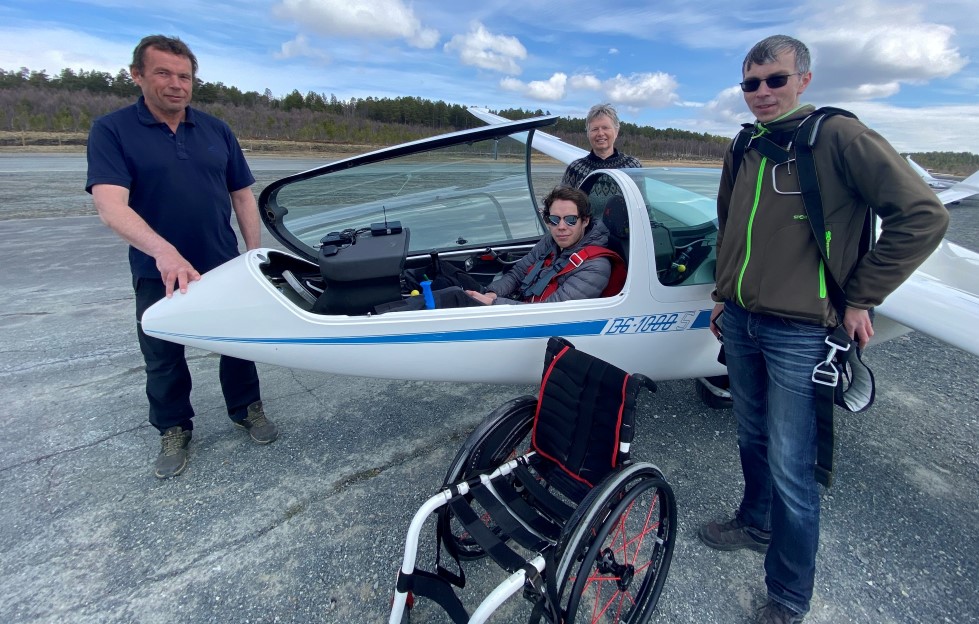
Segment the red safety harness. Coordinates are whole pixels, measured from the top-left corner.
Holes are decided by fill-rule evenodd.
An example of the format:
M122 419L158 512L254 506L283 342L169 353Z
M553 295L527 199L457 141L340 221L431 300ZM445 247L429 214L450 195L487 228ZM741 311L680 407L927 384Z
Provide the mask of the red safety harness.
M540 295L532 296L526 300L534 303L544 301L558 289L558 277L574 271L590 259L605 257L611 261L612 271L608 283L601 293L601 297L608 297L619 293L625 282L627 271L625 262L618 254L611 250L597 245L589 245L570 255L568 264L551 276L547 285ZM554 256L552 254L543 260L544 266L548 266L553 262ZM533 265L527 269L530 274L537 265Z

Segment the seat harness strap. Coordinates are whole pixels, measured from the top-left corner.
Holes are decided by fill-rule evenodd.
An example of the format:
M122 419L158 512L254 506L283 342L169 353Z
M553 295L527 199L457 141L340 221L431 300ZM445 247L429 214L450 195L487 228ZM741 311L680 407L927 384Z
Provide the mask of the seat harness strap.
M557 260L553 252L530 267L516 291L517 298L521 300L532 300L534 296L538 295L543 292L550 280L555 278L559 269L555 265Z
M601 297L611 296L620 292L625 282L626 274L626 266L624 261L615 251L599 246L591 245L583 248L569 257L569 262L553 276L539 296L530 300L534 302L544 301L554 293L558 287L557 278L573 271L580 267L586 260L603 257L608 258L612 266L612 271L606 286L601 293Z
M601 296L618 293L624 284L626 270L625 263L620 256L611 250L597 245L588 245L572 254L566 259L555 258L553 253L531 266L517 290L518 298L522 300L536 303L547 299L558 287L557 278L576 270L586 261L593 258L606 257L610 259L613 269L609 281Z

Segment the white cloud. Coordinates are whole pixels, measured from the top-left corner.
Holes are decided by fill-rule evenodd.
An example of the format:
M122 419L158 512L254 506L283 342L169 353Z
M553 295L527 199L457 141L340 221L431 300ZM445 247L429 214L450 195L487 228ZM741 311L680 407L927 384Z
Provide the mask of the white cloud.
M569 80L569 85L572 89L579 90L602 90L602 83L598 78L593 75L579 75L573 75Z
M129 66L137 40L122 45L80 32L66 29L34 29L12 30L1 29L0 34L0 67L10 70L18 70L22 65L36 71L45 70L49 76L57 75L64 68L105 71L114 75L120 69Z
M278 17L296 22L303 28L322 35L363 38L402 39L414 47L425 49L434 48L440 36L437 30L423 27L411 8L399 0L283 0L272 9Z
M956 33L953 27L928 21L928 13L923 10L924 5L882 5L876 0L857 0L829 10L822 4L823 9L801 25L799 37L812 49L814 60L814 78L810 90L813 97L831 99L843 97L867 100L889 97L899 92L901 84L922 84L934 79L946 78L960 71L969 61L952 42Z
M480 22L474 22L467 34L454 36L443 48L448 53L456 53L464 64L509 74L520 74L522 70L518 62L524 60L527 56L527 51L517 38L509 36L491 34Z
M610 48L608 52L611 55L615 55L619 54L619 50L616 48Z
M743 94L739 86L734 86L724 90L713 99L702 107L700 116L709 124L729 128L724 132L731 133L736 131L738 125L753 121L753 117L747 107L743 98ZM724 133L720 133L723 137Z
M604 83L607 94L611 102L633 106L660 108L677 104L679 100L676 91L678 85L676 79L671 75L661 72L654 73L643 73L633 74L627 77L620 74Z
M896 94L900 91L900 81L892 81L887 83L875 84L863 83L851 89L848 89L844 92L847 97L864 100L869 100L886 98ZM817 95L820 90L816 90Z
M979 104L930 106L910 108L893 106L881 103L861 102L842 102L837 105L852 111L869 127L880 133L900 152L930 151L976 152L979 133ZM935 127L956 128L955 132L935 132Z
M525 88L525 83L515 78L507 77L500 80L500 86L505 89L509 91L521 91Z
M329 54L310 45L306 36L299 34L296 38L281 45L281 51L275 54L275 58L286 59L301 57L306 57L319 60L325 63L330 61Z
M602 91L610 102L636 108L659 108L683 105L676 93L678 83L672 75L660 72L656 73L637 73L627 77L620 74L610 79L603 81L591 74L577 74L572 76L567 85L574 90Z
M500 84L505 90L515 91L536 99L551 101L556 101L565 98L567 88L577 91L601 91L609 102L636 108L663 108L669 106L682 104L676 94L677 82L673 76L663 73L640 73L627 76L617 75L613 78L603 81L591 74L575 74L569 80L566 74L558 72L546 81L532 81L526 83L511 77L501 80Z
M567 80L566 74L558 72L546 81L532 81L527 83L511 77L504 78L500 81L500 85L503 89L520 93L532 99L546 101L558 101L564 97Z

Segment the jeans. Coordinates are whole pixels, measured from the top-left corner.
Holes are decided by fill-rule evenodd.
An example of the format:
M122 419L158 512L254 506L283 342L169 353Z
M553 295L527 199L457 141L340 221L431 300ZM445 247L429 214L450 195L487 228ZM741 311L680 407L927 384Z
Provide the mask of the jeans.
M192 430L194 411L189 401L192 384L190 372L185 359L185 346L152 337L144 333L139 322L145 310L165 296L165 288L162 279L134 277L133 282L136 299L137 333L146 368L146 394L149 401L149 422L162 433L168 428L179 425L186 430ZM243 420L247 415L247 407L260 399L259 381L256 368L253 362L227 356L220 356L219 377L229 416L234 420Z
M814 584L816 552L818 548L820 501L814 470L817 446L814 383L810 380L814 366L826 357L829 348L824 341L830 330L822 326L747 311L728 300L721 321L734 410L738 424L738 442L745 485L739 515L749 526L762 531L771 531L771 540L765 560L766 582L770 598L800 613L808 612Z

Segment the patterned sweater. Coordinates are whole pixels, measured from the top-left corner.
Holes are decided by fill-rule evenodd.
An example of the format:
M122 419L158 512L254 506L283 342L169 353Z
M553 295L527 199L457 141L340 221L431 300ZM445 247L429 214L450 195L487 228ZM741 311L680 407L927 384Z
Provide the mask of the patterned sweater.
M562 179L561 186L577 188L587 175L596 170L603 169L638 168L643 166L637 158L622 154L615 148L612 155L606 159L601 159L592 151L585 157L573 161L567 168Z

